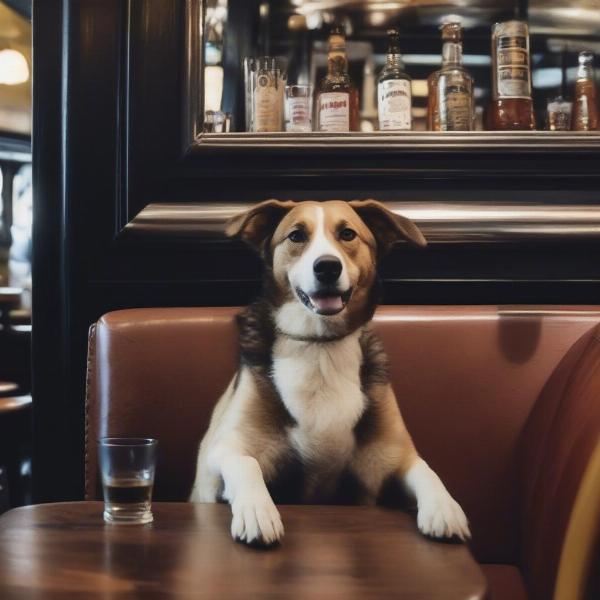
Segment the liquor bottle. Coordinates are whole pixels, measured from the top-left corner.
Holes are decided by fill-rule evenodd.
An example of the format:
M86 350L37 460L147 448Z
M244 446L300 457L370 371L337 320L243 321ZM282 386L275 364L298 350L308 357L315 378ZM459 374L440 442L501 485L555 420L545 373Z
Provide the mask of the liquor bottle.
M488 128L492 130L535 130L535 117L532 96L528 23L513 20L495 24L492 29L492 56L493 60L492 83L492 100L488 110Z
M411 109L412 105L411 79L403 70L403 63L399 47L399 30L393 28L387 32L389 39L387 61L379 76L378 83L378 105L379 129L383 131L404 130L410 130L412 125Z
M348 73L348 63L346 49L345 36L341 28L335 27L331 31L329 39L328 72L320 83L316 105L317 109L317 131L338 132L358 131L360 127L359 98L357 89L352 82Z
M430 129L436 131L465 131L472 130L474 124L473 79L462 65L462 29L460 23L452 22L441 26L443 43L442 58L442 68L429 76L428 81L428 120Z
M575 94L573 110L572 129L576 131L591 131L599 129L600 118L598 100L598 92L595 80L593 64L593 53L585 51L580 53L578 58L579 64L577 78L575 86Z

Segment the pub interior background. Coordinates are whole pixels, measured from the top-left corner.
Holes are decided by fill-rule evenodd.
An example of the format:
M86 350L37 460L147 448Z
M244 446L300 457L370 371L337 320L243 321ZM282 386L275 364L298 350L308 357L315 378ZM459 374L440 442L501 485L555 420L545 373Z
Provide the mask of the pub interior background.
M12 506L83 498L86 370L88 330L103 314L122 308L172 306L242 306L260 291L261 267L258 257L242 244L224 239L223 222L244 206L269 198L289 199L374 198L417 220L431 243L425 252L401 244L386 258L380 270L383 304L428 305L596 305L600 296L600 131L549 131L548 99L573 100L580 51L600 54L600 2L593 0L358 1L348 0L3 0L0 4L0 171L2 180L0 252L0 513ZM252 130L245 58L275 56L289 83L308 84L316 90L327 69L328 34L335 24L345 32L349 71L361 99L357 132L343 134L286 130L284 113L275 129ZM492 98L491 26L510 19L525 20L529 26L535 131L489 131L487 110ZM462 23L463 64L474 81L472 131L430 131L428 77L441 66L440 25L450 20ZM377 79L386 61L387 30L397 26L404 69L412 79L411 131L378 132Z

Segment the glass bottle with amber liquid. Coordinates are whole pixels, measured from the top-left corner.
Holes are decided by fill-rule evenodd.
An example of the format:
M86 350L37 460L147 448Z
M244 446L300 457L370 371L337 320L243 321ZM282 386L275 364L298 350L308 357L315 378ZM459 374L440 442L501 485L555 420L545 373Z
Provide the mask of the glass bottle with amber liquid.
M316 103L316 116L317 130L325 132L341 132L358 131L360 127L359 96L358 91L349 77L345 35L340 27L335 27L331 30L329 38L328 72L325 78L320 82Z
M527 23L521 21L513 20L495 24L492 29L492 57L493 61L492 84L492 100L488 109L487 120L488 129L495 130L535 130L535 117L533 105L531 80L529 34Z
M392 29L387 32L389 37L389 44L386 64L379 75L378 84L378 106L379 128L382 131L411 130L412 122L411 110L412 104L411 78L404 71L404 67L399 47L399 30Z
M597 88L595 80L593 64L593 53L585 51L580 53L578 58L579 64L575 89L575 94L573 108L572 129L576 131L593 131L599 128L600 119Z
M435 131L468 131L473 129L474 123L473 80L469 73L462 65L462 29L460 23L452 22L441 26L443 43L442 56L442 68L428 76L428 129Z

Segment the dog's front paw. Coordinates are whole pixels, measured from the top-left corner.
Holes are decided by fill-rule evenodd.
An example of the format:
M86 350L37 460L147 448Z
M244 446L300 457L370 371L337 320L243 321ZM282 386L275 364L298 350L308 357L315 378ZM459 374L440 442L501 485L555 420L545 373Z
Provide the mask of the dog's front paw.
M284 530L280 515L271 498L267 495L239 496L232 504L232 510L233 516L231 526L231 533L234 539L250 544L270 545L280 541L284 534Z
M439 491L436 495L426 500L422 505L418 507L417 522L418 527L423 534L437 538L448 538L457 537L464 541L471 537L467 518L459 504L452 498L448 492L444 489Z

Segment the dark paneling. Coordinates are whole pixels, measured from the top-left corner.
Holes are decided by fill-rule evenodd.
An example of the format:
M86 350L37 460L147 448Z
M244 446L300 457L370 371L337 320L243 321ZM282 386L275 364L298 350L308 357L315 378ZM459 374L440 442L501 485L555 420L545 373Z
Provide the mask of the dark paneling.
M61 146L62 136L61 84L62 80L63 16L61 0L41 0L35 4L35 23L33 29L34 59L33 102L33 124L35 132L33 143L34 218L33 227L33 258L32 271L35 284L33 291L33 351L34 437L41 442L34 447L34 468L37 475L35 484L38 497L48 500L65 492L68 475L59 467L65 460L64 440L68 439L67 418L68 402L67 299L65 264L63 257L63 214Z

